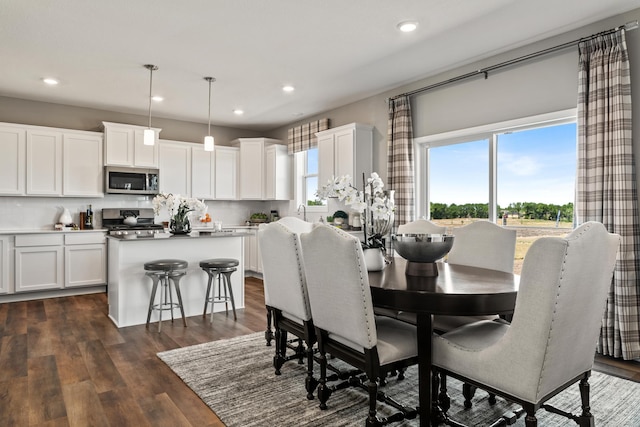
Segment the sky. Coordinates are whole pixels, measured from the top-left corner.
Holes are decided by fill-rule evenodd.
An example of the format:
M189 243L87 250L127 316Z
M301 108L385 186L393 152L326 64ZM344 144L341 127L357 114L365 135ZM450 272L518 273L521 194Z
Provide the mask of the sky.
M562 205L574 201L574 192L576 157L576 123L571 123L498 135L498 205L503 208L514 202L531 202ZM430 201L434 203L456 204L477 203L487 203L489 196L489 146L487 140L430 148Z

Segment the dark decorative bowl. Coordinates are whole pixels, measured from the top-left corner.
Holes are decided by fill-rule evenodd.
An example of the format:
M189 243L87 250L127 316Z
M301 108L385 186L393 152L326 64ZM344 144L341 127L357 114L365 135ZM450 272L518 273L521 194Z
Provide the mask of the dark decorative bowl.
M419 234L409 233L407 234L397 234L392 236L393 243L395 251L401 256L407 260L406 274L420 276L435 276L438 274L435 262L445 256L450 250L453 244L454 239L454 235L438 234Z

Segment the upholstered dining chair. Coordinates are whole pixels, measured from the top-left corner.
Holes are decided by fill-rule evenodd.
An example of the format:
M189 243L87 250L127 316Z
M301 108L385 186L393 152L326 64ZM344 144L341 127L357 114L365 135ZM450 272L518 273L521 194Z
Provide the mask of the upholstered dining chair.
M447 226L440 226L436 224L431 221L421 218L408 223L402 224L398 226L397 233L400 234L445 234L447 230Z
M389 318L374 315L368 276L361 244L357 238L334 227L318 224L311 232L300 235L303 252L309 299L317 338L320 367L318 394L321 409L326 409L328 400L333 390L327 384L327 353L363 371L367 376L366 386L369 396L369 409L366 426L378 426L389 421L415 417L416 410L404 407L378 391L378 380L385 377L386 373L417 363L417 343L416 328L412 325ZM401 411L385 420L377 417L376 398L381 398Z
M581 426L593 426L593 417L590 412L588 379L593 362L602 316L610 286L620 240L618 235L608 233L602 224L589 221L576 229L565 238L550 237L540 238L532 244L525 257L513 319L510 324L488 321L476 322L433 338L433 366L442 372L502 396L521 405L526 413L525 424L529 427L537 426L536 411L541 408L567 416L567 414L545 404L546 400L579 381L583 412L574 419Z
M274 223L260 225L258 232L259 245L262 254L265 303L273 321L275 330L275 353L273 361L276 376L280 374L280 369L286 361L296 357L301 364L305 355L307 359L307 376L305 382L308 399L313 399L313 395L317 382L313 377L313 347L316 341L316 337L311 315L306 286L306 279L299 237L297 233L279 221ZM295 353L290 357L286 356L288 332L299 338ZM304 229L304 224L296 224L299 231Z

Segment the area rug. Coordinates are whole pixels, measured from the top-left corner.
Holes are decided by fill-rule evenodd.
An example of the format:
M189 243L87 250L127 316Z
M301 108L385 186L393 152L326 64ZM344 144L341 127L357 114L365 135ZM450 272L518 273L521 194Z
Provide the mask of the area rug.
M322 411L318 407L318 400L307 401L304 386L305 366L292 361L286 363L282 369L282 375L276 377L272 364L274 346L266 347L263 332L163 352L157 354L219 417L229 427L268 426L362 426L366 417L368 397L364 389L350 388L334 392L328 402L329 409ZM595 372L590 379L592 412L597 426L640 426L640 384ZM507 411L518 407L498 398L497 405L489 406L487 394L481 390L477 392L470 410L464 409L460 382L449 378L448 389L453 402L448 414L455 420L471 426L489 425ZM417 367L407 369L406 378L401 381L391 378L383 389L390 396L409 406L417 406ZM579 413L580 402L578 386L574 385L548 402L563 410ZM575 424L564 417L539 410L537 414L541 426L566 426ZM378 402L378 413L383 416L390 415L395 410ZM393 424L399 426L416 426L420 423L415 419ZM524 426L523 416L515 425Z

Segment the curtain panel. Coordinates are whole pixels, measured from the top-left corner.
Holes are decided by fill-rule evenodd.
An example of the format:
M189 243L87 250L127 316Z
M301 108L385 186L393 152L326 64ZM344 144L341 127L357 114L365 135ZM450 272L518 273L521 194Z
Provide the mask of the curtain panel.
M578 224L591 220L602 222L609 231L620 235L622 239L611 287L601 326L601 332L597 348L598 353L628 360L640 357L640 336L639 245L638 203L634 154L632 148L632 119L630 70L624 30L579 43L578 134L578 148L576 190L576 220Z
M395 204L396 208L394 230L400 225L414 220L415 198L413 148L413 129L412 124L410 102L407 95L389 100L388 131L388 149L387 174L388 188L395 191Z
M310 149L317 146L317 140L315 133L329 128L329 118L311 122L292 128L288 129L288 154L292 154Z

